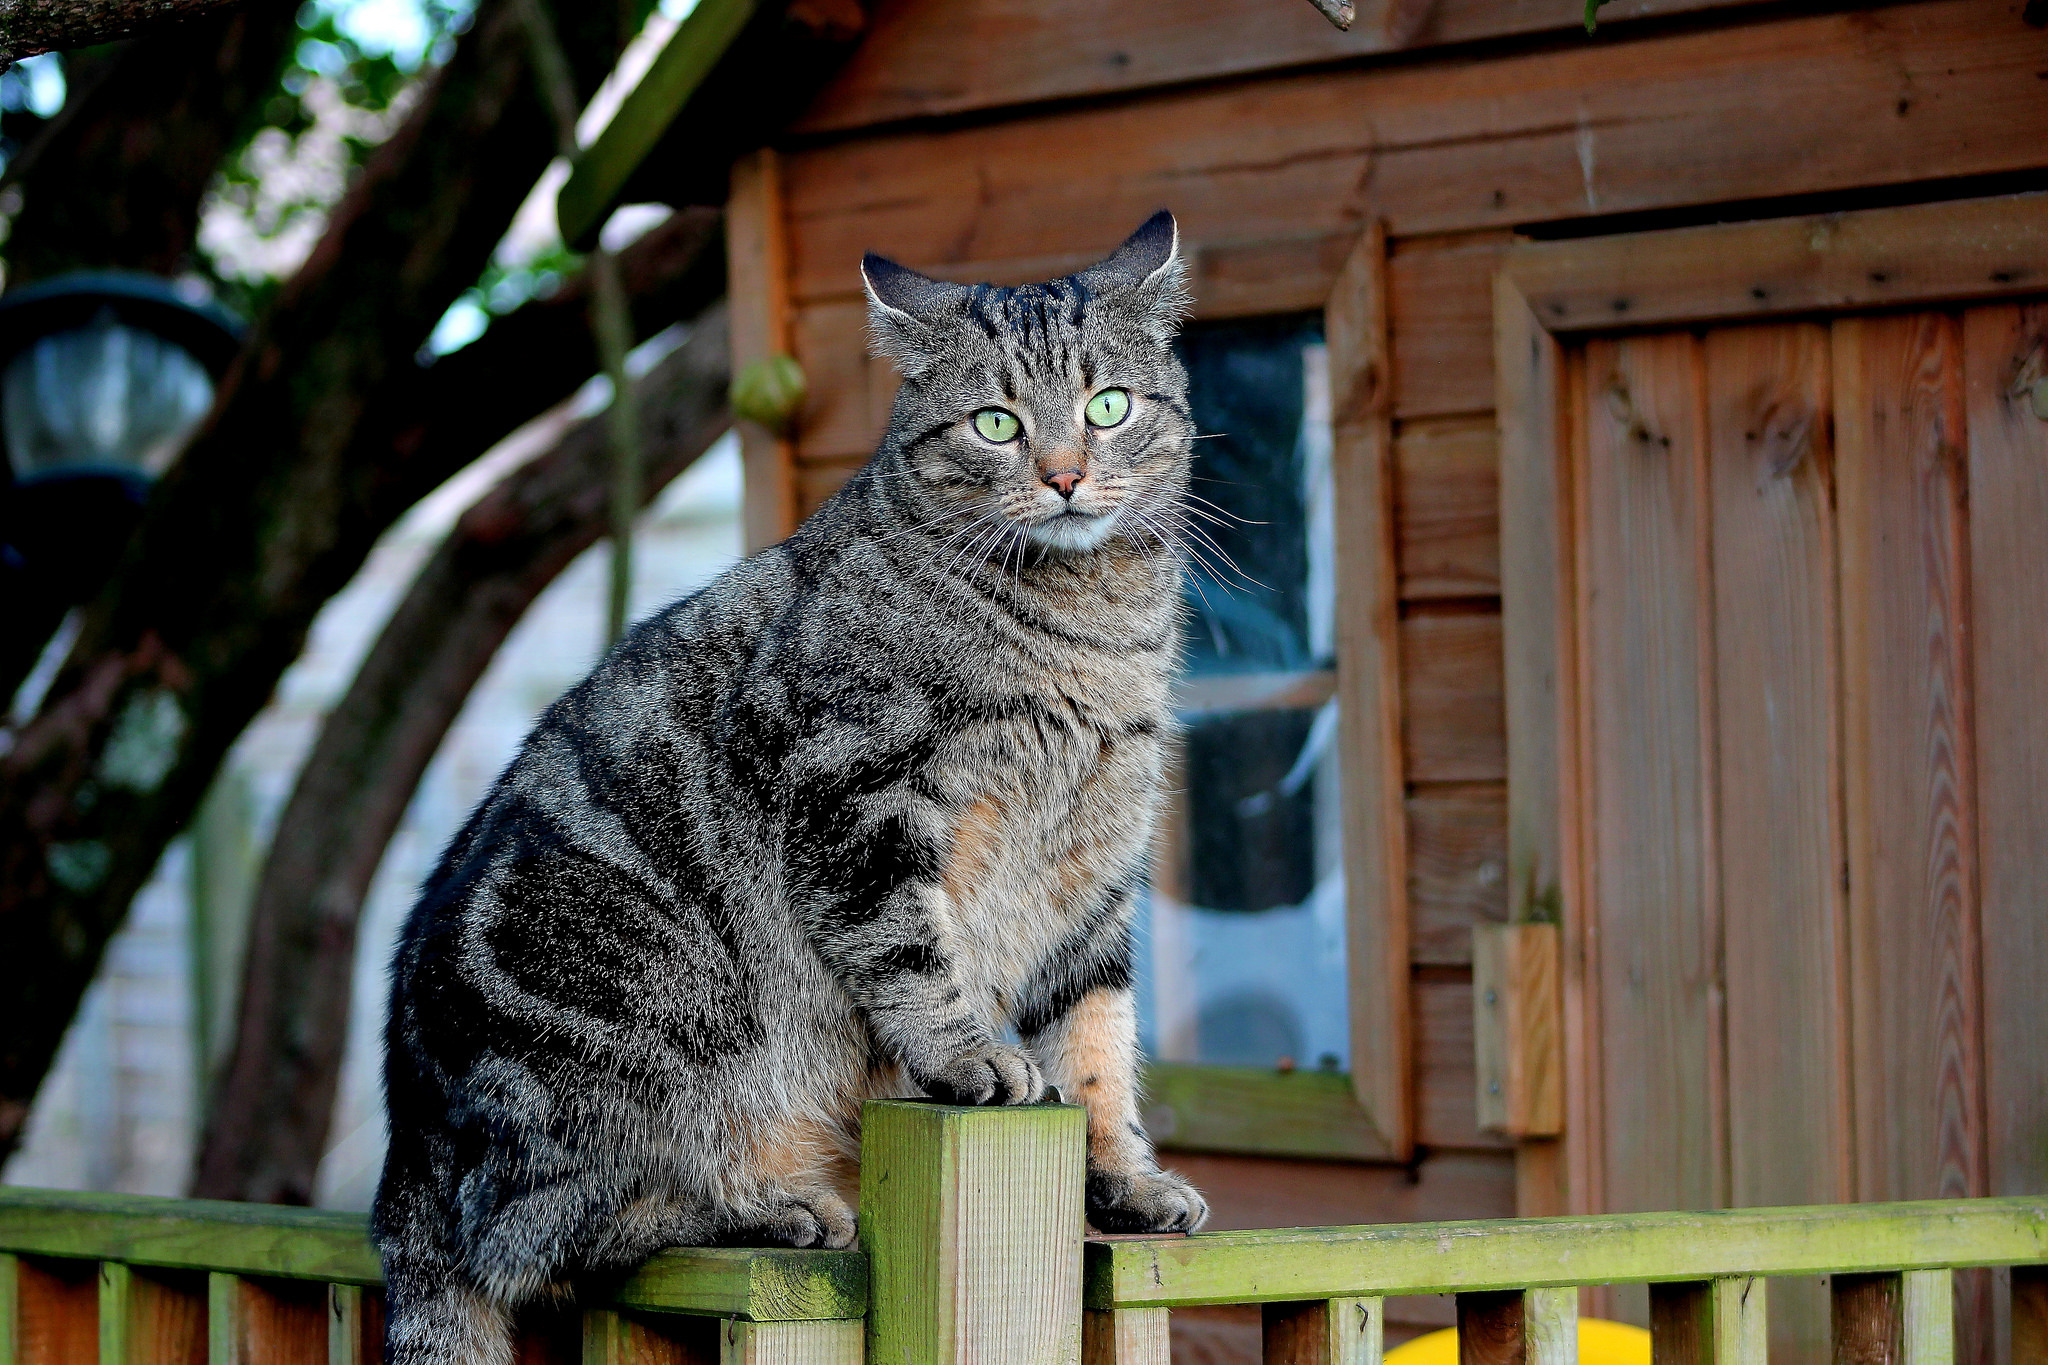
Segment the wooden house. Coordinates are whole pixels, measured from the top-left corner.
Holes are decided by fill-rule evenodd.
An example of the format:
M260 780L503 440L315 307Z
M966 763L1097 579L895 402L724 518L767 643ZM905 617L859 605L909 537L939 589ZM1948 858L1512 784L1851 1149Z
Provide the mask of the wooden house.
M1232 527L1243 608L1197 617L1182 793L1164 837L1149 953L1154 1135L1235 1227L2038 1193L2048 1190L2048 36L2045 0L1925 0L1877 5L1615 0L1588 37L1574 0L1367 0L1347 34L1300 0L880 0L877 6L704 2L677 41L733 45L707 79L649 80L636 117L563 201L573 224L624 198L727 203L736 364L793 354L809 394L786 432L748 431L748 533L776 540L865 460L884 424L896 377L864 352L858 259L874 249L941 278L1012 283L1057 276L1096 259L1155 208L1173 209L1195 271L1190 360L1227 479L1197 487L1262 527ZM1772 1315L1784 1359L1817 1358L1827 1338L1820 1286L1787 1285ZM1958 1277L1963 1355L1992 1359L2003 1298L1984 1275ZM799 92L767 144L730 110L775 81ZM763 65L759 45L794 26L810 37L784 70ZM1390 1322L1446 1323L1447 1301L1393 1305ZM1224 980L1265 952L1293 970ZM1225 1355L1233 1324L1189 1325Z

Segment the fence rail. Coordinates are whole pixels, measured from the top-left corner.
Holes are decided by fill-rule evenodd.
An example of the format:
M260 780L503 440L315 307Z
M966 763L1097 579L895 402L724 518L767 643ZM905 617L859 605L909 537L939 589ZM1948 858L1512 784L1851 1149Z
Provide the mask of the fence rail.
M665 1251L627 1278L589 1292L581 1310L540 1310L523 1325L519 1365L1168 1365L1170 1311L1199 1304L1261 1304L1267 1365L1379 1365L1387 1295L1455 1294L1462 1365L1575 1365L1579 1286L1648 1282L1656 1365L1765 1365L1766 1277L1831 1275L1835 1365L1947 1365L1954 1359L1952 1269L2010 1266L2012 1365L2048 1365L2048 1197L1262 1231L1086 1241L1082 1216L1084 1115L1068 1105L995 1110L877 1101L865 1116L860 1253L727 1248ZM0 1188L0 1365L368 1365L381 1350L381 1275L361 1215L225 1203Z

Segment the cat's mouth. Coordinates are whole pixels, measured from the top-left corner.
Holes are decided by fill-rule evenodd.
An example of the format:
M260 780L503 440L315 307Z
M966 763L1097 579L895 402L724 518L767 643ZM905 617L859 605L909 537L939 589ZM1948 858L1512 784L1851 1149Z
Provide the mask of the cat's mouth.
M1119 509L1114 508L1102 513L1088 512L1070 506L1026 528L1026 535L1036 543L1052 548L1073 551L1091 550L1102 543L1113 529Z

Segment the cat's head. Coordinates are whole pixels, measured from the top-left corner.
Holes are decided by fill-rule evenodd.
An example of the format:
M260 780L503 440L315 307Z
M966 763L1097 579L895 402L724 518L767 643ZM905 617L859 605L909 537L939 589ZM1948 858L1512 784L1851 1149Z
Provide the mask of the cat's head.
M1165 542L1186 486L1192 429L1186 398L1187 377L1171 346L1189 305L1174 219L1161 210L1102 262L1061 280L1012 288L942 283L870 253L862 263L874 350L894 362L904 377L891 424L903 470L940 507L989 526L999 542L1023 539L1057 551L1087 552L1117 536Z

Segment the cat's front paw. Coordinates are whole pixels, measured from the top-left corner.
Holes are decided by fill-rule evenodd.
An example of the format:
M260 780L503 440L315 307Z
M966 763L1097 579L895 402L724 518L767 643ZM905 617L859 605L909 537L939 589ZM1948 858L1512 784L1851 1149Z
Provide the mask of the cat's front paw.
M789 1192L770 1201L757 1218L734 1230L723 1240L735 1245L842 1249L851 1245L857 1232L854 1212L837 1193L823 1188Z
M929 1096L942 1103L961 1105L1015 1105L1036 1102L1044 1093L1044 1083L1036 1062L1023 1049L993 1041L955 1057L932 1074L915 1078Z
M1205 1198L1179 1175L1161 1170L1117 1172L1090 1169L1087 1181L1088 1220L1103 1233L1195 1232L1206 1220L1209 1212Z

